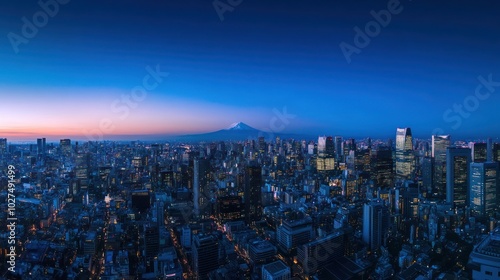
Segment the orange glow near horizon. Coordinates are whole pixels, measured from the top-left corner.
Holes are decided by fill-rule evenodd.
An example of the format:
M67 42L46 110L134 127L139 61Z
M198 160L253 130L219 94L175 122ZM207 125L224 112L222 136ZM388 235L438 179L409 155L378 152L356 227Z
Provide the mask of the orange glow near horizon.
M9 92L15 93L9 103L21 105L16 107L7 107L1 110L4 117L0 118L0 138L16 141L32 141L44 137L53 141L62 138L89 139L88 135L103 135L103 139L116 139L122 136L130 138L134 135L142 136L195 134L209 132L225 128L235 122L242 121L259 128L258 123L266 123L271 117L263 115L260 108L236 108L212 103L180 99L169 99L162 95L150 95L146 100L137 103L135 107L127 107L120 103L122 111L113 109L113 102L118 101L123 93L118 90L89 89L88 92L81 90L77 90L74 96L62 96L61 92L70 91L66 89L42 89L37 91L33 89L8 89ZM32 96L27 100L26 95ZM0 91L7 90L0 87Z

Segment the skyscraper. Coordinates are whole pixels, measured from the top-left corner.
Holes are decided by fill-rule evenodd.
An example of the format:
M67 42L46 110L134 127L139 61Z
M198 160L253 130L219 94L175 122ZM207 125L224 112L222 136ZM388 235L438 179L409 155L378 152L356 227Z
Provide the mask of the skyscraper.
M61 155L67 156L66 157L71 155L71 140L69 139L61 139L60 142L60 149Z
M487 150L487 145L486 143L482 143L470 142L469 145L469 147L471 150L472 161L475 162L486 162L488 153Z
M434 158L430 157L424 157L422 163L422 179L423 187L427 193L431 193L433 189L434 177Z
M331 136L325 137L327 136L320 136L318 139L318 156L321 157L334 157L335 148L334 145L333 139Z
M245 216L248 224L260 220L262 214L261 195L262 180L261 175L261 167L256 162L252 162L246 167L245 172L244 196L245 204Z
M194 159L193 164L194 173L193 176L193 189L194 211L195 215L199 215L203 217L208 217L210 214L210 208L208 205L210 197L209 195L208 184L210 173L209 171L210 165L209 161L206 159Z
M46 138L38 138L37 141L37 147L38 155L44 155L46 151Z
M341 136L335 136L335 157L337 161L343 160L342 159L343 152L342 149L342 141L343 141Z
M343 150L343 154L344 158L348 156L349 156L351 150L354 151L356 150L356 144L354 139L350 138L344 142Z
M471 149L467 148L463 148L449 147L447 150L447 167L446 174L447 178L446 198L447 202L453 204L458 207L464 207L468 203L469 169L471 161Z
M146 265L146 271L150 272L154 271L154 260L158 255L160 247L160 236L159 229L155 223L155 225L151 224L144 225L144 242Z
M195 276L197 280L202 280L209 279L208 274L209 272L218 268L218 258L219 246L217 237L213 235L198 234L193 237L193 249L192 253L193 263L193 270L196 276Z
M376 250L383 244L384 237L387 232L389 223L389 210L382 200L378 199L364 204L363 221L363 241L367 243L371 251Z
M330 171L334 170L335 166L335 162L334 157L335 149L333 139L331 136L326 137L321 135L318 139L318 155L316 163L317 169L319 171Z
M285 250L290 250L294 249L303 244L310 242L313 236L312 220L309 216L305 218L296 220L284 220L277 230L277 241L280 247Z
M493 144L492 153L492 161L499 162L500 164L500 143L495 143Z
M480 216L484 216L493 214L497 205L498 170L498 163L494 162L487 162L483 163L470 163L470 207L473 214Z
M450 135L432 135L432 156L434 159L433 193L440 197L444 197L446 188L446 148L450 147L451 139Z
M411 128L397 128L396 139L396 176L402 179L406 179L410 178L413 172L414 168L414 163L413 146Z
M5 138L0 138L0 154L4 154L7 153L7 139Z
M382 187L392 187L393 166L392 151L387 147L383 147L379 147L371 152L371 165L372 163L371 172L371 179L375 182L377 186Z

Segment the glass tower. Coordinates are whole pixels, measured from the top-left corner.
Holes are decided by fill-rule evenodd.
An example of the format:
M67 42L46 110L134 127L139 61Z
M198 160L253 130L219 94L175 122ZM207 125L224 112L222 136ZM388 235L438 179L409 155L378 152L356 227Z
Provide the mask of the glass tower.
M440 197L444 197L446 188L446 156L447 148L450 147L451 139L450 135L432 135L432 156L434 160L433 193Z
M481 216L494 214L497 203L498 170L498 163L494 162L488 162L484 163L470 163L470 206L472 213Z
M468 148L459 148L451 147L447 149L447 167L446 174L447 178L446 183L446 199L448 203L453 203L456 207L461 207L465 206L468 200L468 186L469 182L468 178L469 174L469 169L471 161L471 150Z
M414 159L413 152L413 146L411 128L397 128L396 139L396 177L404 179L410 178L413 172L413 163Z

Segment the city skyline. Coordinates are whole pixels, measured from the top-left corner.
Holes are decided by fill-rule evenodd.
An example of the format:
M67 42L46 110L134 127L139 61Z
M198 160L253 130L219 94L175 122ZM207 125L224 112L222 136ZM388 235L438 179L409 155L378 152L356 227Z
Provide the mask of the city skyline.
M500 137L497 127L500 117L496 112L500 99L496 90L500 76L498 69L499 23L496 12L499 3L484 1L470 5L461 2L453 4L394 1L347 3L318 2L314 5L281 1L271 3L243 1L223 13L210 2L191 1L170 3L148 1L141 3L126 1L117 6L107 3L86 4L60 0L56 8L33 3L4 3L0 30L4 35L0 49L1 66L0 91L5 94L1 104L0 135L11 141L33 141L44 136L53 141L64 138L87 140L86 135L100 129L106 140L132 140L146 136L159 138L168 136L211 132L241 121L263 131L354 137L393 138L396 127L412 127L413 138L430 138L432 134L451 134L454 139ZM376 21L380 30L363 46L356 44L357 28L363 29ZM47 22L37 25L31 36L26 28L40 11L47 14ZM346 56L345 44L357 48L355 53ZM272 121L282 115L294 116L277 124Z

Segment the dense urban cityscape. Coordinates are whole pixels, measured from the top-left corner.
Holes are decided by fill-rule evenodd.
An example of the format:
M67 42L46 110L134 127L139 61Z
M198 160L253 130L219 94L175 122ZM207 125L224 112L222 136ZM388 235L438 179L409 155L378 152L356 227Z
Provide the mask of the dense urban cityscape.
M500 144L488 139L470 142L455 140L449 135L434 135L429 139L414 139L410 128L397 128L395 137L383 140L344 138L340 136L321 136L312 140L257 136L246 139L191 143L126 141L78 141L66 139L50 143L41 138L32 143L16 144L0 138L1 180L1 263L3 279L409 279L493 279L500 277L499 178ZM226 136L243 132L255 133L249 126L239 123L227 130Z

